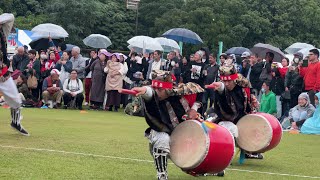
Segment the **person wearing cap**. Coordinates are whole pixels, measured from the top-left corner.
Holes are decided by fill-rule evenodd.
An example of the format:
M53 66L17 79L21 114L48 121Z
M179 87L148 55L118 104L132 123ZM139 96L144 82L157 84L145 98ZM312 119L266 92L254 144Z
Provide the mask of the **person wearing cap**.
M289 108L286 108L285 112L289 111L289 109L295 107L298 103L298 96L301 94L303 86L303 78L300 76L299 71L299 66L301 66L302 65L303 55L302 53L296 53L295 55L294 53L294 58L291 66L289 67L285 77L284 86L285 84L285 91L290 93L290 103Z
M111 56L111 60L108 61L106 67L104 68L104 72L107 73L106 83L106 87L105 87L107 94L107 102L106 104L108 108L109 106L109 111L112 111L113 106L114 107L114 111L118 112L118 108L120 107L121 98L121 94L117 91L123 87L123 78L126 74L128 70L125 67L121 62L120 64L120 55L114 52Z
M104 71L104 69L107 63L107 58L112 54L105 50L100 50L100 54L98 55L99 59L94 61L91 66L90 69L91 72L92 70L92 82L90 98L90 107L93 109L98 109L102 107L104 101L105 93L106 74Z
M168 71L152 71L152 85L150 86L136 87L131 89L139 93L137 95L142 97L145 110L145 118L149 127L145 132L146 137L149 139L153 158L156 166L158 180L168 180L167 167L167 159L170 153L170 148L169 144L170 140L170 135L177 125L185 120L184 117L195 120L200 117L198 111L201 112L202 100L202 93L205 91L197 84L193 83L181 84L178 86L174 86L175 77ZM187 98L191 96L193 98Z
M236 68L232 62L226 61L224 65L220 67L219 71L220 73L220 82L214 82L210 85L214 87L215 93L215 99L213 107L208 110L206 114L208 119L210 118L212 122L216 123L224 127L230 131L234 138L238 138L238 129L236 125L239 120L246 115L257 111L259 104L255 96L250 93L250 82L239 73L237 72ZM263 158L262 154L255 154L245 153L245 157L248 158L261 159Z
M250 66L250 56L251 56L249 52L244 52L244 54L243 52L241 56L242 60L242 67L241 74L245 77L247 77L249 72Z
M44 104L41 108L43 109L47 109L49 104L48 103L49 100L52 100L55 105L54 104L54 108L59 108L61 105L61 101L63 93L63 86L59 78L60 73L59 70L55 69L52 69L50 73L50 76L46 78L43 82L43 86L42 87L43 93L42 93Z

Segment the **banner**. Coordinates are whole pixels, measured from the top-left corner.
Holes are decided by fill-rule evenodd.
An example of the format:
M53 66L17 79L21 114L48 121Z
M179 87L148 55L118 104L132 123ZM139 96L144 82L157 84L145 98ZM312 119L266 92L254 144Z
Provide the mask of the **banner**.
M9 54L13 54L16 47L18 47L18 29L15 29L15 32L9 34L7 38L7 50Z

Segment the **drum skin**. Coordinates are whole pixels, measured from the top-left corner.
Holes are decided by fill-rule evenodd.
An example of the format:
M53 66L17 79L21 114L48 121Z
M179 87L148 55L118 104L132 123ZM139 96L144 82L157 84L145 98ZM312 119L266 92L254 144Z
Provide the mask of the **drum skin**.
M233 137L229 131L225 128L216 124L209 122L200 122L193 120L188 120L178 125L175 129L171 135L170 156L172 161L179 167L184 171L189 174L195 176L199 174L210 173L217 173L222 171L229 166L233 158L234 152L234 141ZM188 153L188 147L176 147L175 141L179 141L182 146L184 146L186 142L182 142L187 139L194 137L191 132L190 137L186 134L182 139L181 132L187 134L190 129L185 125L196 126L192 128L197 128L201 134L204 138L198 138L199 142L203 140L207 142L201 144L207 147L200 147L193 146L189 146L189 148L193 148L196 149L198 157L194 164L188 166L190 167L181 167L181 160L179 163L177 158L179 153ZM183 161L188 159L186 155ZM203 149L203 151L198 151L199 149ZM203 132L201 132L200 128L202 128ZM194 158L190 156L190 159ZM185 149L185 151L182 150Z
M240 119L237 125L239 130L239 136L237 139L237 143L240 148L252 153L263 153L272 149L276 147L280 143L282 136L282 129L281 125L277 119L273 116L269 114L263 113L255 113L253 114L247 115ZM253 148L252 144L258 144ZM251 136L246 138L242 136L247 136ZM245 121L251 121L247 123Z

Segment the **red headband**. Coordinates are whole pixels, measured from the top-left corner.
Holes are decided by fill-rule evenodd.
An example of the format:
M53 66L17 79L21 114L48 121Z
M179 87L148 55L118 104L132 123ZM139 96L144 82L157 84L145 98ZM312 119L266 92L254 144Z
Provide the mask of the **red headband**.
M236 80L238 78L238 74L231 74L233 75L228 75L226 76L220 75L220 79L225 81L232 80Z
M170 89L174 88L173 87L173 83L171 82L165 82L157 80L152 80L152 87L155 88Z

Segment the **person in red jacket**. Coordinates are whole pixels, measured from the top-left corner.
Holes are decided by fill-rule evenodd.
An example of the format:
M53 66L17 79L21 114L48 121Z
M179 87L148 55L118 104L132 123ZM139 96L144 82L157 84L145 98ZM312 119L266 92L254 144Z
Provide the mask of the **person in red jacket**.
M278 67L279 72L282 79L284 79L286 74L288 70L289 60L288 58L284 58L283 60L282 58L281 65L282 63L282 68Z
M319 53L318 49L313 49L309 51L309 55L308 65L305 65L308 67L303 67L304 65L301 65L303 66L299 68L299 72L300 74L304 79L304 91L307 92L308 92L310 98L311 104L315 105L314 97L315 93L319 92L320 90L320 80L319 82L320 76L320 68L319 57Z

